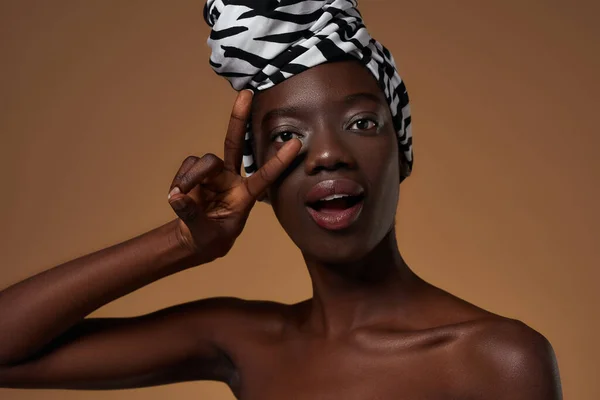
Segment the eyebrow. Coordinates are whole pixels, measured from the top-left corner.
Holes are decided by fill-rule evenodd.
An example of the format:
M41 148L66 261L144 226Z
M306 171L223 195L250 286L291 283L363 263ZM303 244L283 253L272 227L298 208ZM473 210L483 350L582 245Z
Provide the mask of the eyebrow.
M361 100L367 100L381 104L384 101L381 97L369 92L360 92L362 93L358 93L347 96L344 98L343 102L348 103L352 103Z
M283 117L293 115L297 115L303 112L305 110L300 107L280 107L282 108L277 108L270 111L265 114L262 119L262 125L264 125L271 119L278 117ZM372 93L365 92L361 92L345 96L341 101L341 103L349 104L357 102L361 100L366 100L382 105L382 101L381 97L376 95Z
M286 116L299 114L301 112L301 108L295 107L282 107L284 108L280 108L274 109L268 112L263 116L262 121L262 125L264 125L271 119L278 117L284 117Z

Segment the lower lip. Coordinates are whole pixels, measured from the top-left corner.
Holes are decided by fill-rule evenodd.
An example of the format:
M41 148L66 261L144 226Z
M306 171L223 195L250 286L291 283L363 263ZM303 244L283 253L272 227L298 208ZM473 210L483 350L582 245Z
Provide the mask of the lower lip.
M340 230L347 228L355 222L362 210L364 200L347 209L341 210L325 210L318 211L310 207L307 207L308 212L316 223L322 228L333 231Z

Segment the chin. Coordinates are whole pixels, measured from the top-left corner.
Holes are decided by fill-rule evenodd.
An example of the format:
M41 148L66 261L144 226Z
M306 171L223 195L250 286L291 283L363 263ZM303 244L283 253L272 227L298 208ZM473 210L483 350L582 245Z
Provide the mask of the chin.
M367 249L355 247L349 247L348 245L336 246L321 245L317 248L303 249L301 248L302 253L305 258L317 261L324 264L334 265L349 264L357 262L365 258L369 254L372 249Z
M329 231L316 227L311 230L311 234L295 235L291 232L287 233L300 250L305 258L328 264L345 264L357 262L367 257L381 242L387 235L394 225L393 221L388 224L370 227L361 226L360 224L346 231L334 232Z
M393 201L379 202L379 207L372 206L368 203L353 223L346 227L332 226L330 230L322 226L310 216L303 204L301 212L291 212L289 208L275 207L273 209L279 222L287 234L303 254L304 258L331 265L354 263L362 260L371 254L374 250L394 228L395 223L396 205ZM284 204L289 206L291 202Z

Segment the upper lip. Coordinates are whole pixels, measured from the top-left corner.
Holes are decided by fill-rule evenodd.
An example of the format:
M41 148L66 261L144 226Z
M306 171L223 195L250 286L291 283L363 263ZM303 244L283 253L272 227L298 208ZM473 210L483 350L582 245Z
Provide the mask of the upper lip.
M337 194L353 196L360 196L364 194L364 189L360 184L353 180L349 179L331 179L322 181L313 186L308 192L305 198L306 204L313 204L326 197Z

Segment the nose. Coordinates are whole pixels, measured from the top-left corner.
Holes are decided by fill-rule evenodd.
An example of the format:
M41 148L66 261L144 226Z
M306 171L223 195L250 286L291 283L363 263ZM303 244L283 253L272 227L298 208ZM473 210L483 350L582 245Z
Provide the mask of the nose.
M344 168L353 170L356 166L356 162L348 145L347 138L342 135L349 135L349 134L330 127L325 127L314 132L309 139L305 162L305 172L309 175L314 175L324 170L331 171Z

